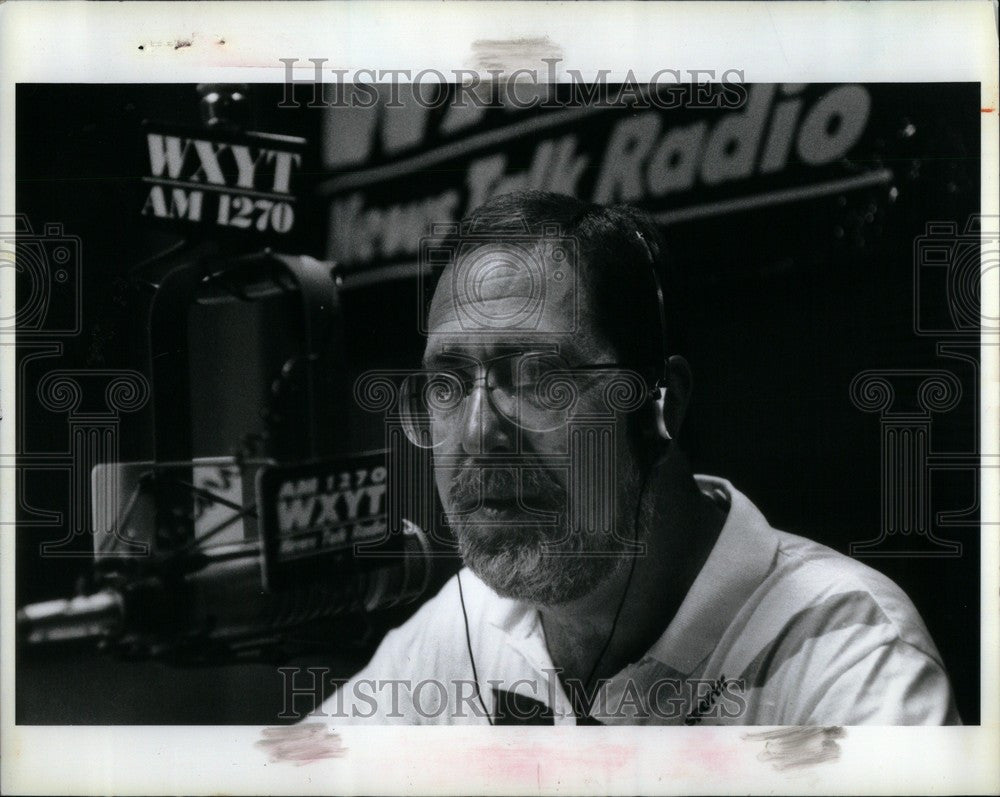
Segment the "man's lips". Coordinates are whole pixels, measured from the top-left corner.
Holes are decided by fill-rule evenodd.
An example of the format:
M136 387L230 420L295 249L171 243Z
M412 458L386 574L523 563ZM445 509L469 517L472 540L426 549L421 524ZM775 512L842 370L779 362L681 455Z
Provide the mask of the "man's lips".
M459 501L455 508L458 513L469 513L477 510L481 510L491 513L510 513L530 511L538 507L541 502L541 497L537 495L527 495L521 496L501 494L503 495L487 495L474 499Z

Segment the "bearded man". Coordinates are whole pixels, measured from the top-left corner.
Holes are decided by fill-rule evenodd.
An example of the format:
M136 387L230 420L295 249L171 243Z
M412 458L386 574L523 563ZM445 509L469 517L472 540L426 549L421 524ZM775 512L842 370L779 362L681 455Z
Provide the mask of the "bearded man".
M414 444L431 450L438 493L465 567L406 623L386 636L369 664L334 693L316 713L337 723L576 724L940 724L960 721L940 657L911 601L885 576L820 544L773 529L749 499L724 479L694 474L676 440L692 395L691 368L677 350L677 313L661 236L649 217L628 206L608 208L541 191L496 196L471 214L438 250L450 254L428 310L425 361L400 387L407 435Z

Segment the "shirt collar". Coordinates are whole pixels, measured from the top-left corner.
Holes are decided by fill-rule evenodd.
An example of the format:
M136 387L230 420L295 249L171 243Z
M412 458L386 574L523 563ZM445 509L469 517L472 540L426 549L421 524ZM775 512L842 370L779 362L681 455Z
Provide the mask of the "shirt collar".
M664 633L647 654L683 674L690 674L712 651L740 609L765 578L772 568L777 548L777 540L765 518L749 499L733 487L727 480L711 476L695 475L698 486L705 494L720 493L728 499L730 508L717 540L676 614Z
M535 607L525 602L497 596L491 591L493 598L488 605L487 618L490 623L503 632L513 637L523 638L528 636L534 631L538 621L538 613Z

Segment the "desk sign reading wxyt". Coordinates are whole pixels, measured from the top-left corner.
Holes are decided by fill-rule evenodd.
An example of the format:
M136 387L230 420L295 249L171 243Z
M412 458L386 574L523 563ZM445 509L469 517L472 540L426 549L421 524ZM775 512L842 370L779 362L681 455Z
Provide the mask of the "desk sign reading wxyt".
M401 548L399 535L388 535L387 471L384 451L304 464L268 466L260 470L257 481L265 575L269 587L273 588L313 577L328 578L331 572L364 570L384 565L386 556Z

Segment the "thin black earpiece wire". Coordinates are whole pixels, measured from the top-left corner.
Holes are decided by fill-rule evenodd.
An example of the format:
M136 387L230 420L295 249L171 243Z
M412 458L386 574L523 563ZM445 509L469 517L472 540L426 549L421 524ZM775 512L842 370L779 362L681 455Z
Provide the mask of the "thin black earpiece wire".
M590 696L590 686L596 672L613 639L633 578L638 554L639 522L641 518L642 504L649 481L648 477L644 482L638 498L634 522L632 555L628 577L616 610L609 634L584 683L583 698L588 716L593 705ZM654 463L650 471L650 477L663 461L663 457Z
M461 573L456 574L458 583L460 599L464 622L467 647L474 680L475 690L476 695L487 719L490 725L494 725L493 719L487 709L480 690L479 680L472 647L470 630L461 578Z

